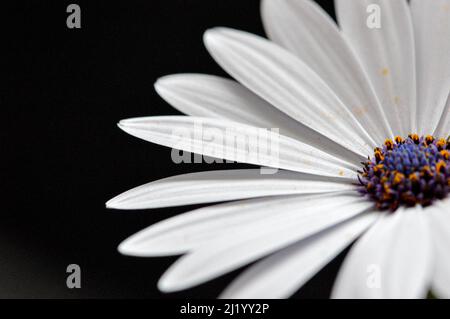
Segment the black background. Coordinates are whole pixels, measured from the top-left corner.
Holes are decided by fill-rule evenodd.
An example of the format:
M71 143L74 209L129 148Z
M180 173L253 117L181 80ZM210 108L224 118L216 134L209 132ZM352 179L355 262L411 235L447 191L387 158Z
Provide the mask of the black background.
M4 163L1 170L2 196L0 231L0 297L27 298L131 298L216 297L236 272L191 290L165 295L156 290L157 279L176 258L137 258L121 256L115 248L121 241L137 231L155 222L193 208L187 207L142 211L112 211L105 209L104 204L110 198L132 187L161 178L187 172L236 167L238 165L175 164L171 161L169 149L133 138L118 129L115 124L122 118L155 115L179 114L154 93L153 84L157 78L166 74L189 72L226 75L207 54L202 42L203 31L215 26L226 26L264 35L260 17L258 0L148 0L144 1L77 1L81 8L82 29L67 29L66 24L68 1L18 1L14 4L2 5L2 73L4 84L1 89L0 102L3 117L0 144ZM294 296L301 298L328 298L342 255L315 277ZM70 290L66 286L66 266L71 263L80 264L82 271L82 288ZM333 14L332 1L317 1L329 12Z

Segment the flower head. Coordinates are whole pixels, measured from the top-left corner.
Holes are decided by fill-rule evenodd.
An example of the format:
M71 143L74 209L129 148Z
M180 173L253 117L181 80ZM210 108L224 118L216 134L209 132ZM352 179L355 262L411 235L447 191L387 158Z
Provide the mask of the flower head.
M449 90L450 84L450 0L335 0L340 29L316 3L310 0L263 0L261 5L263 21L270 41L250 33L224 28L215 28L205 32L204 42L211 55L236 81L208 75L190 74L167 76L158 80L154 88L164 99L187 116L169 116L121 120L119 127L133 136L176 149L234 161L242 159L249 164L277 168L277 174L262 174L259 169L213 171L176 176L137 187L110 200L106 206L118 209L143 209L220 202L224 203L191 211L155 224L125 240L119 247L120 253L136 256L184 255L164 273L158 284L161 291L170 292L189 288L255 262L231 283L221 296L237 298L278 298L290 296L340 252L357 240L347 256L334 285L332 296L338 298L425 298L430 287L439 296L450 297L450 259L448 244L450 240L449 156L450 108ZM276 151L251 157L252 140L269 146L276 139ZM242 135L244 143L227 144L220 138L231 128ZM279 128L279 134L258 135L257 128ZM381 25L366 15L374 9L381 14Z

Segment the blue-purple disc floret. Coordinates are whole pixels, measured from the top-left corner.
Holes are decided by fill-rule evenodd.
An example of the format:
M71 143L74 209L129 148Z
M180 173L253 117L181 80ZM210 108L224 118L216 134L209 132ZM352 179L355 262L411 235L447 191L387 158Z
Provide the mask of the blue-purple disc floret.
M387 139L381 148L375 148L373 158L368 157L368 161L363 162L363 170L358 172L361 186L361 193L368 196L375 202L378 209L395 211L400 206L414 206L418 204L424 206L429 206L436 200L440 200L446 197L450 191L450 137L438 139L430 135L420 137L416 134L410 134L407 138L397 137L393 140Z

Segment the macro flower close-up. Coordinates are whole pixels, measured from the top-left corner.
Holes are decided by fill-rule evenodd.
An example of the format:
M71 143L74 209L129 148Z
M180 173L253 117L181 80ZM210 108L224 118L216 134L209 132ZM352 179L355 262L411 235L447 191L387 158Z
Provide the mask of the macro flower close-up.
M163 76L155 82L155 90L166 102L185 115L141 117L121 120L118 127L132 136L173 149L172 157L189 153L202 154L206 159L252 164L255 168L216 170L184 174L150 182L120 194L106 203L107 208L122 210L153 209L166 207L211 204L158 222L124 240L117 249L121 254L139 257L181 256L161 277L157 285L162 292L183 291L245 267L223 291L219 298L288 298L350 246L333 285L331 298L426 298L430 293L439 298L450 298L450 112L450 0L335 0L337 23L312 0L261 0L261 17L268 38L225 27L212 28L203 33L204 46L215 60L233 79L204 74L178 74Z

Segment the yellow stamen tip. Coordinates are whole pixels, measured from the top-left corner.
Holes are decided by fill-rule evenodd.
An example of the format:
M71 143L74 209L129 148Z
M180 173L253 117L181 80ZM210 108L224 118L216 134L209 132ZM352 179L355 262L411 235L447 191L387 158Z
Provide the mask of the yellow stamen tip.
M405 179L405 175L401 173L399 173L397 172L394 177L393 181L394 185L398 185L399 184Z
M417 182L419 179L418 175L415 173L413 173L409 175L408 178L413 182Z
M426 143L429 144L433 143L434 141L434 137L430 135L427 135L425 139Z
M439 161L436 165L436 171L439 172L443 172L443 171L446 167L446 163L443 161Z
M442 150L446 144L446 143L445 139L442 138L440 139L436 142L436 144L438 148L438 149Z
M386 143L384 143L388 150L392 150L394 145L393 141L390 139L386 139L385 142Z
M395 138L395 142L398 144L404 143L404 139L400 136L396 136Z
M412 139L416 144L418 143L420 138L418 134L409 134L408 137Z

